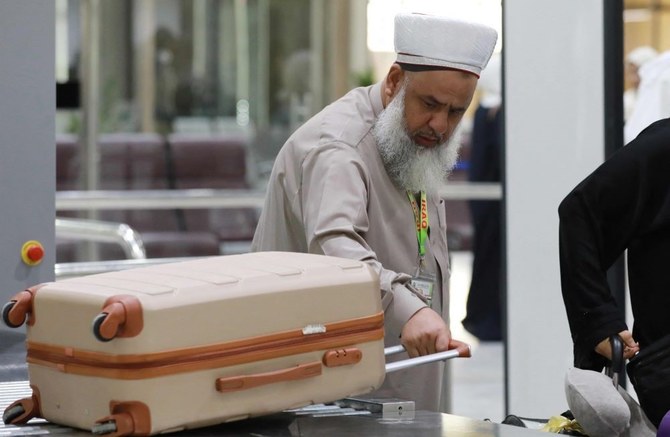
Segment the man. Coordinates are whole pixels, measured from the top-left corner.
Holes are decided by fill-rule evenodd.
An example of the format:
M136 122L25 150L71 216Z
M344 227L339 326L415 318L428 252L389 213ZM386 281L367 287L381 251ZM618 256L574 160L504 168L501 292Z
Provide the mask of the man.
M645 128L656 121L670 116L670 51L665 51L647 62L639 69L639 84L634 107L624 126L624 144L628 143L632 140Z
M379 273L385 317L385 333L387 345L402 343L412 357L455 348L447 323L449 266L444 205L436 192L457 160L458 140L453 135L473 96L479 74L490 58L497 38L495 30L481 25L426 15L402 14L395 17L395 45L398 57L383 81L370 87L355 89L317 114L292 135L277 156L269 182L267 196L251 249L306 252L351 258L367 262ZM424 366L390 375L376 395L415 400L418 409L438 410L441 390L442 364Z
M628 53L625 59L624 72L630 87L624 91L624 122L629 119L636 104L637 94L640 83L640 75L639 71L642 66L653 59L658 56L658 52L653 48L649 46L640 46Z

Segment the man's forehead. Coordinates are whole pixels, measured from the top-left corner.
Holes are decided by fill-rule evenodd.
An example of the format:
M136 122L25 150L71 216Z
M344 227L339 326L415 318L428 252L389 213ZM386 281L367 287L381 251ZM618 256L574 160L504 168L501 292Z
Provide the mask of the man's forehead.
M467 89L476 87L478 80L476 75L456 70L430 70L432 71L414 72L408 73L408 85L414 90L422 90L425 92L447 92L456 89Z

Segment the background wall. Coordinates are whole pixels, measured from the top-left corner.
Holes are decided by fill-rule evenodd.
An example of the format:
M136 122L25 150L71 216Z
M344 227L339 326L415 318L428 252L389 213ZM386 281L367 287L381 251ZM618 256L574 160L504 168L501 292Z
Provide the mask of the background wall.
M0 199L2 207L0 214L0 304L4 304L12 295L28 286L54 279L54 223L55 149L54 145L55 111L54 35L55 31L54 5L53 1L35 0L23 0L19 2L7 1L0 2L0 107ZM46 249L44 260L38 266L30 267L23 263L20 256L22 245L29 240L39 240Z
M528 417L548 417L567 410L563 384L564 374L572 364L572 345L560 288L558 249L558 205L565 195L604 159L603 10L603 0L506 0L503 5L506 142L505 163L506 183L505 187L507 247L507 412Z

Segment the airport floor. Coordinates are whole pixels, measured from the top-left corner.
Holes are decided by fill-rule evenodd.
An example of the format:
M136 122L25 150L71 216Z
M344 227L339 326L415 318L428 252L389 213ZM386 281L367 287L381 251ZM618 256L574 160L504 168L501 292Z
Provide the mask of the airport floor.
M471 275L472 253L465 251L451 252L452 274L450 287L451 297L451 305L450 314L452 335L457 339L467 342L472 346L472 357L467 359L456 359L451 361L451 414L478 419L488 419L499 424L504 418L504 351L502 342L480 342L464 330L460 322L465 317L465 308Z

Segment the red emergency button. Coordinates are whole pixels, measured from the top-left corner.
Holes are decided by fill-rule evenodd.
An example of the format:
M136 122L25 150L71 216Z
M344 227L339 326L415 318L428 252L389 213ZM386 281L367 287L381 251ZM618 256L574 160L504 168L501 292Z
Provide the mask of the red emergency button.
M23 262L29 265L35 265L39 264L42 260L44 256L44 249L40 242L33 240L31 240L24 243L21 251L21 255Z

